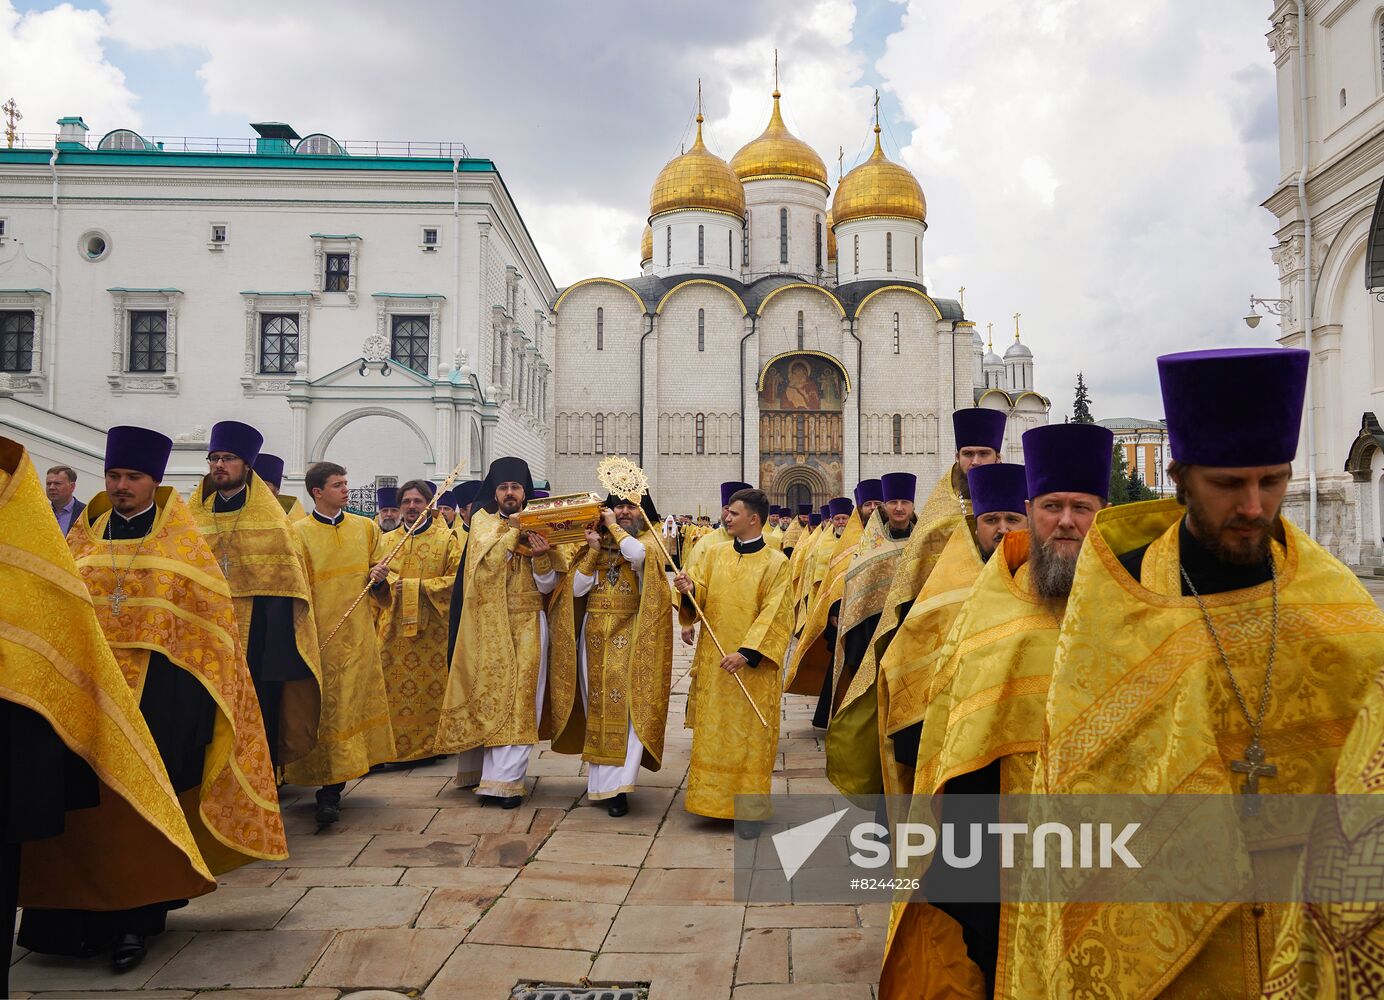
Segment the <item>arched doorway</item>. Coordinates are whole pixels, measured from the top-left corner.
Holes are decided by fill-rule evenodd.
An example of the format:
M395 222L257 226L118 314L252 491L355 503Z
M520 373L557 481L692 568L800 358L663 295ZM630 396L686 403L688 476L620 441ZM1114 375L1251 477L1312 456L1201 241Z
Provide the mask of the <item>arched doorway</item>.
M784 354L770 360L761 373L758 385L760 417L760 482L774 502L793 506L806 502L817 507L841 492L843 475L843 407L850 390L848 374L835 358L821 352L803 351Z

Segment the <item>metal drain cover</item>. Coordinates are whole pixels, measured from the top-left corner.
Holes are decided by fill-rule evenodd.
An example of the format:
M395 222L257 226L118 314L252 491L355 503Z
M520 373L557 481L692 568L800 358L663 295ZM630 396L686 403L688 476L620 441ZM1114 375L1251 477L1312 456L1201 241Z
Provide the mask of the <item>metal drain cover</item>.
M588 985L578 986L547 984L521 984L516 986L510 996L510 1000L648 1000L650 983L644 982L629 984Z

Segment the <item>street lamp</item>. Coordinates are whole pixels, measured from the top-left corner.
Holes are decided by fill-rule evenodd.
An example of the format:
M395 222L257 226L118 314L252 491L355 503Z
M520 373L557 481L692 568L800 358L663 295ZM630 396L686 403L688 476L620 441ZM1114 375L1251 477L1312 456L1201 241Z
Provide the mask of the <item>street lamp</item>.
M1292 302L1288 299L1276 298L1267 298L1251 296L1250 301L1251 305L1249 313L1244 317L1244 321L1251 330L1256 329L1263 317L1256 310L1256 306L1261 306L1270 314L1276 316L1282 316Z

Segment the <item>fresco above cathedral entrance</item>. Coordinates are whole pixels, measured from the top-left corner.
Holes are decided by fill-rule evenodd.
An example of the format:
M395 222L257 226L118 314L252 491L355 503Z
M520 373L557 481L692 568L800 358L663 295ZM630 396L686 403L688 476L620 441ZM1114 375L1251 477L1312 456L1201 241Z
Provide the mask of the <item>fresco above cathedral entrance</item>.
M842 409L849 390L849 380L838 362L825 354L798 352L774 358L763 370L759 384L760 430L760 480L773 502L793 506L806 502L818 507L842 491L843 453Z

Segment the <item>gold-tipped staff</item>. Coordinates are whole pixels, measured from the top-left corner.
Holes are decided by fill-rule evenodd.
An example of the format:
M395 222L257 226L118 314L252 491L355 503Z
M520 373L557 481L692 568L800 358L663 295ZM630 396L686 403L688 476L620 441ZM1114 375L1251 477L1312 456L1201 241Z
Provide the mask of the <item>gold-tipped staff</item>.
M634 504L639 504L643 495L648 492L649 484L648 478L641 468L627 459L617 456L611 456L604 459L597 468L597 476L602 485L611 493ZM723 659L728 655L716 635L704 612L692 594L686 596ZM761 723L766 729L769 724L738 674L734 672L733 677ZM672 566L672 561L652 525L650 532L666 563Z
M404 546L417 532L425 522L425 515L436 510L439 499L462 473L463 466L467 464L468 459L463 459L448 475L434 493L429 503L423 512L405 532L399 542L385 557L381 562L386 566L394 559ZM340 630L364 598L368 595L374 584L368 583L364 590L360 593L325 639L320 642L319 654L325 649Z

